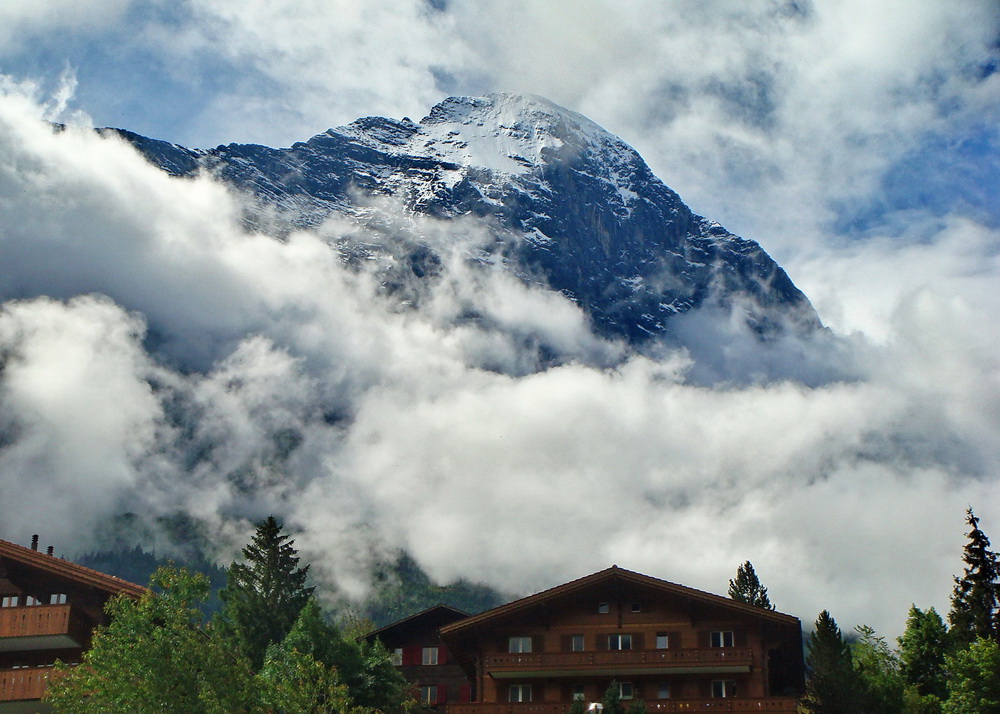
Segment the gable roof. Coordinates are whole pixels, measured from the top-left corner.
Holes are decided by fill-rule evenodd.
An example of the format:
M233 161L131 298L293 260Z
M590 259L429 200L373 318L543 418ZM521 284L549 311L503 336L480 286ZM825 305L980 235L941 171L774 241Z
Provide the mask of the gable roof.
M365 639L369 639L413 626L418 627L422 625L437 628L468 617L468 613L447 605L441 603L386 625L369 633Z
M614 565L606 569L520 599L442 627L441 636L455 635L478 626L491 624L539 605L589 588L618 580L654 589L663 593L690 599L713 606L731 610L747 615L787 625L801 626L799 619L793 616L745 604L732 599L627 570Z
M113 576L67 561L55 556L0 539L0 556L57 577L88 585L112 594L124 593L137 598L147 592L147 588Z

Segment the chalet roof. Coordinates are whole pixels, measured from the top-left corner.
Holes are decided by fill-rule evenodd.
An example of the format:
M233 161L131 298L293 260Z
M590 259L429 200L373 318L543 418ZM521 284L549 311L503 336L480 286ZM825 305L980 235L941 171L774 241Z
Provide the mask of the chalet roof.
M419 626L426 622L428 626L441 627L449 623L469 617L468 613L447 605L440 603L384 626L367 634L366 639L370 639L412 626Z
M94 587L112 594L124 593L128 595L137 597L147 592L147 588L113 576L70 562L58 557L0 539L0 558L6 558L54 576Z
M800 620L793 616L741 603L732 599L627 570L614 565L606 569L520 599L442 627L441 636L455 635L479 626L492 624L509 616L518 614L544 603L599 585L618 580L658 590L663 593L686 598L717 607L732 610L747 615L782 624L800 626Z

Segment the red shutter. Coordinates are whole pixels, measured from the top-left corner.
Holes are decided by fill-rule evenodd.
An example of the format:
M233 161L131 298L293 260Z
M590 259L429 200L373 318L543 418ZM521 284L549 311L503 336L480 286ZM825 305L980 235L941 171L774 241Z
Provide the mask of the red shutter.
M459 701L465 703L471 702L471 684L460 684Z
M436 704L442 704L446 703L447 695L447 685L443 684L439 684L437 687L437 697Z
M447 648L443 645L438 645L438 664L442 665L447 663Z
M403 647L403 665L420 665L422 662L422 648L418 646Z

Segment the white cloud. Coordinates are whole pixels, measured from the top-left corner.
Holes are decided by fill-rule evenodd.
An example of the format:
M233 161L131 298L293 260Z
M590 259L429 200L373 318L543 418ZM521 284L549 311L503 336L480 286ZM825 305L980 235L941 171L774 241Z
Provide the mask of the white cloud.
M38 119L73 116L68 94L48 102L8 79L0 103L0 289L9 301L0 316L3 490L40 478L53 489L0 518L2 536L19 538L32 522L66 541L100 517L129 508L151 515L186 509L231 546L240 543L249 519L274 510L286 518L317 571L360 593L369 558L406 546L439 578L474 575L506 588L539 588L613 563L718 592L742 560L752 559L779 607L809 620L826 607L846 626L867 621L889 635L899 631L909 603L945 609L951 575L959 570L965 505L975 505L988 532L1000 522L996 508L1000 387L996 231L957 215L891 214L853 243L835 231L845 205L878 203L885 171L932 135L955 138L997 115L996 75L981 82L973 71L998 25L990 3L832 2L743 6L731 3L451 2L443 14L422 3L243 3L190 0L170 25L149 19L135 35L164 40L154 56L175 71L224 68L223 77L195 73L185 86L220 83L192 134L282 144L365 114L420 115L447 89L532 91L584 112L636 145L694 207L788 257L792 274L836 334L810 342L759 346L721 318L700 324L701 349L621 361L623 347L597 339L573 304L467 261L486 236L481 226L407 216L388 203L372 205L369 224L339 219L281 242L239 228L239 198L208 178L173 180L150 168L124 144L73 128L58 134ZM433 242L445 256L441 280L418 288L413 307L388 302L375 273L346 271L327 241L376 236ZM17 8L19 26L87 34L67 21ZM559 366L536 373L546 349L564 358ZM107 5L111 24L125 5Z

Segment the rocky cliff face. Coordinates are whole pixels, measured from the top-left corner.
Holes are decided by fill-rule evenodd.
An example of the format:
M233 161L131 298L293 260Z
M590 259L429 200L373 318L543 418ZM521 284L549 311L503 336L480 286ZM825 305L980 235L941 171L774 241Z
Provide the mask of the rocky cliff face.
M493 244L487 252L502 255L505 265L523 280L541 283L575 300L590 316L598 333L640 344L655 336L670 336L670 317L703 306L738 307L762 337L783 330L809 331L821 325L808 300L756 242L733 235L717 223L695 214L655 175L632 148L586 118L535 96L496 94L478 98L452 97L440 103L419 123L370 116L284 149L232 144L207 150L193 150L120 131L156 165L177 176L207 170L255 197L246 219L251 225L276 220L285 229L317 226L334 214L361 214L372 197L390 196L410 211L448 219L475 216L489 230ZM332 240L348 259L388 255L387 286L434 274L440 255L433 244L412 237L403 244L355 245L348 238Z

